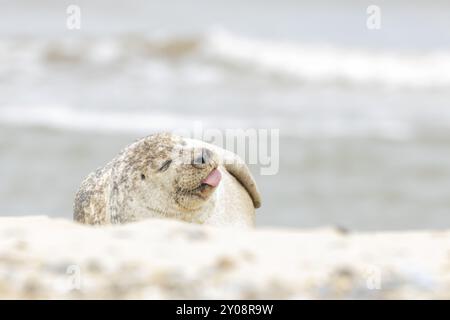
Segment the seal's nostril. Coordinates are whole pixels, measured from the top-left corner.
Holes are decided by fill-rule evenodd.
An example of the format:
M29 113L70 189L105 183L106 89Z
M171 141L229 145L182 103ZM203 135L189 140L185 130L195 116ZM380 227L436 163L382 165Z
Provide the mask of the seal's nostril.
M204 148L203 150L202 148L202 158L203 162L201 163L205 164L209 163L212 157L212 154L210 150Z
M202 157L201 162L202 164L206 164L208 161L207 156L204 151L203 149L202 152Z
M212 156L212 152L210 150L203 148L202 147L200 154L197 155L199 156L194 157L193 162L194 165L202 165L209 164L211 160Z

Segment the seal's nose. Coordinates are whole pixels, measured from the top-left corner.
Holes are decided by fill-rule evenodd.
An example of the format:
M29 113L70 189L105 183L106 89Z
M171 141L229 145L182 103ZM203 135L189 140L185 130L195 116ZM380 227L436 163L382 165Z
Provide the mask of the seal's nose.
M197 152L193 158L193 160L192 164L195 165L205 165L210 163L213 155L211 151L205 148L203 148Z

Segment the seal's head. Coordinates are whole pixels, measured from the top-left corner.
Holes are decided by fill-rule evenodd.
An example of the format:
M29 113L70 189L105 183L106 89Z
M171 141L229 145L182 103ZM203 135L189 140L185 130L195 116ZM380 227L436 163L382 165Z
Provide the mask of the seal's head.
M127 163L132 163L135 181L131 197L146 205L147 209L169 217L175 215L179 218L183 218L180 214L187 214L190 220L189 214L200 210L211 197L221 182L221 173L218 167L220 162L217 154L205 146L193 145L181 137L170 134L156 134L139 141L132 145L133 152L125 152L133 158L127 159Z
M89 175L76 195L74 213L75 220L85 223L95 224L118 223L134 221L149 217L170 217L192 222L204 223L213 213L224 212L224 198L228 202L234 202L243 190L247 191L256 209L261 205L261 199L256 184L245 163L236 154L198 140L188 139L168 133L153 134L137 141L126 148L112 161L104 167ZM233 189L230 184L240 184L243 188ZM239 190L235 198L232 190Z
M213 193L219 184L221 179L221 174L218 168L219 162L216 155L210 150L206 148L187 146L187 144L182 138L178 137L172 136L172 150L164 156L157 159L151 169L153 171L150 175L152 180L151 184L157 184L159 188L167 191L171 201L165 203L171 202L177 211L193 211L198 210Z

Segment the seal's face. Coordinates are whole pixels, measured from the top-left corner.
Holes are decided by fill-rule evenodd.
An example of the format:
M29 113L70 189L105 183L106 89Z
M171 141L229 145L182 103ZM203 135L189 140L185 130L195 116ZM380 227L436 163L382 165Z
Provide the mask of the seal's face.
M211 195L220 183L221 175L218 169L218 163L211 151L205 148L192 148L181 145L177 145L171 154L171 158L164 160L158 170L159 174L170 178L166 180L167 186L173 193L175 203L179 209L189 211L198 210Z
M149 197L148 201L150 208L165 215L173 215L174 212L189 213L194 213L202 208L205 203L209 200L219 184L221 179L221 174L218 168L218 160L216 155L210 150L202 146L193 146L188 144L182 137L170 136L170 139L156 139L153 144L151 150L153 154L147 167L147 172L141 175L142 182L147 188Z

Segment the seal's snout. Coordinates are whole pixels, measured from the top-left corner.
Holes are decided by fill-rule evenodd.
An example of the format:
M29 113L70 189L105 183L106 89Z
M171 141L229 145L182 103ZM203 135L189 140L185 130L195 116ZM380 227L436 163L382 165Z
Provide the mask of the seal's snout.
M219 170L218 169L214 169L202 182L204 184L206 184L212 187L217 187L219 184L221 180L222 176Z
M213 155L213 153L209 150L205 148L203 148L194 154L194 156L192 161L192 165L197 166L207 165L211 163Z

